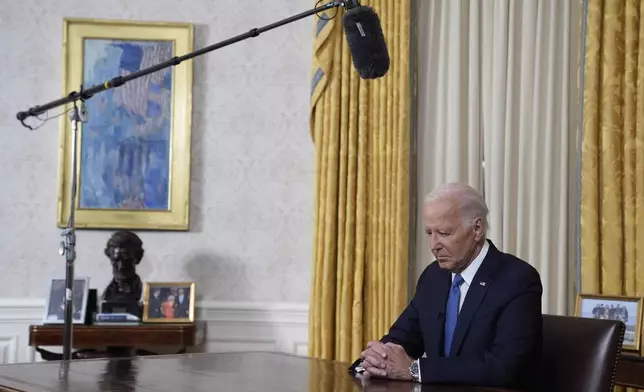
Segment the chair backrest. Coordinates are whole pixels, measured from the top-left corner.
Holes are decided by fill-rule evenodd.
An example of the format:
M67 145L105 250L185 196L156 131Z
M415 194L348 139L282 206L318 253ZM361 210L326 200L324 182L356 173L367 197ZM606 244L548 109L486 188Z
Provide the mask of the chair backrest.
M550 315L543 315L543 345L542 382L545 390L553 392L566 391L603 392L612 392L614 387L617 365L621 352L625 329L624 323L620 321L606 320Z

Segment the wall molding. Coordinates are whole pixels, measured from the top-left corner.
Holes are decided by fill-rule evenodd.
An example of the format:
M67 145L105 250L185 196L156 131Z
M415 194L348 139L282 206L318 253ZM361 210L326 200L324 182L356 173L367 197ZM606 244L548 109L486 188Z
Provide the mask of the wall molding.
M248 302L230 302L206 300L196 302L196 316L198 320L205 320L208 324L206 341L202 350L207 352L265 350L304 355L308 352L308 304L298 303ZM28 344L29 324L41 324L46 300L37 298L0 298L0 364L37 361L41 359Z
M230 322L271 323L290 324L298 326L308 325L308 304L296 303L244 302L229 302L208 300L196 302L196 310L200 319L210 321ZM42 299L18 298L0 298L0 322L13 322L32 321L36 319L42 319L43 311L46 301Z
M34 322L34 320L42 320L44 309L46 302L44 299L17 298L0 298L0 325L4 323L11 323Z
M19 354L18 345L19 335L0 335L0 361L4 363L15 363Z
M308 312L309 308L308 304L286 303L237 302L199 301L196 305L197 312L201 312L199 318L207 321L268 324L275 324L299 326L308 326Z

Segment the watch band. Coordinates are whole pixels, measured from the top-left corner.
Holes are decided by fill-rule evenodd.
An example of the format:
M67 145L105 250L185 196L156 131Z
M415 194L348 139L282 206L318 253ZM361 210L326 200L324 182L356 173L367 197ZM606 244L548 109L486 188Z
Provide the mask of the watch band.
M412 377L413 381L418 382L420 377L419 365L419 361L418 359L413 361L409 368L411 377Z

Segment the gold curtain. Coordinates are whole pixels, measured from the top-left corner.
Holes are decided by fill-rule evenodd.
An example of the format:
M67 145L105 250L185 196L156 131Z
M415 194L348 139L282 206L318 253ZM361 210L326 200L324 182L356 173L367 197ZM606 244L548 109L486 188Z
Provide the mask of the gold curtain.
M328 10L315 21L315 32L310 125L316 156L315 216L312 295L310 303L309 356L350 362L357 357L367 341L378 338L384 334L408 301L410 162L410 0L363 1L362 5L372 6L380 17L391 60L390 69L384 77L376 80L361 80L354 69L341 22L343 9Z
M615 295L644 296L644 185L644 20L644 2L636 0L589 0L588 7L583 99L582 184L581 234L582 292Z

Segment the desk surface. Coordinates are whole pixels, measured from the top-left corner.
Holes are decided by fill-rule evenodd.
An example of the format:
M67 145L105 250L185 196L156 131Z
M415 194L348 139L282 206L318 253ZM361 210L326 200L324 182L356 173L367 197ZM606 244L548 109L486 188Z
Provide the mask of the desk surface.
M110 392L166 392L175 391L210 392L214 391L223 392L277 391L284 392L351 392L355 391L402 392L415 392L419 390L430 392L501 391L496 389L423 385L421 389L414 389L411 382L375 380L362 385L346 371L348 364L273 353L233 353L211 354L190 354L155 357L140 357L128 359L115 359L70 361L67 379L60 380L60 362L35 363L0 366L0 391L43 392L85 392L89 391Z

